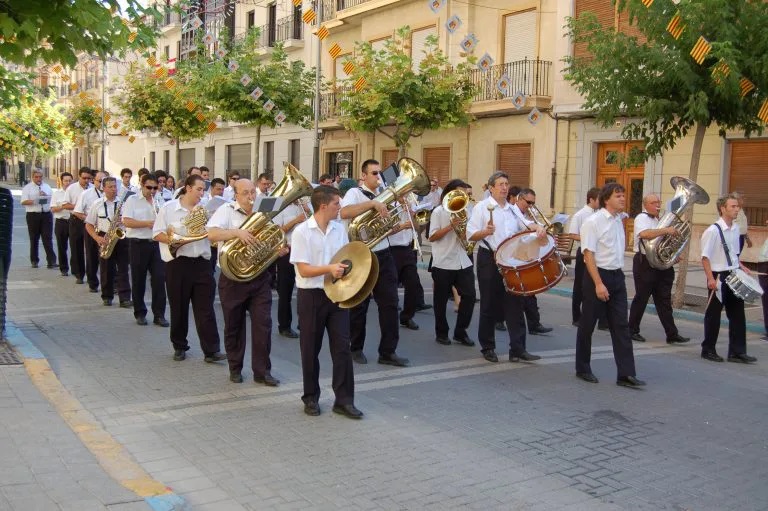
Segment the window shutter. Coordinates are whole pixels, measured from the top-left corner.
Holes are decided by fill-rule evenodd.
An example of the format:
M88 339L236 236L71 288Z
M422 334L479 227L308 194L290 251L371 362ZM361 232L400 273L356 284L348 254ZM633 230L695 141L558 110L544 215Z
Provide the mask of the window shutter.
M532 60L536 59L537 10L527 11L508 15L504 17L505 26L504 45L504 63L521 61L525 59Z
M768 159L768 140L754 140L732 141L731 146L728 192L738 192L746 194L744 210L750 225L763 226L768 218L768 187L755 185L765 181L765 163Z
M606 28L611 28L615 27L615 9L612 0L576 0L575 5L575 11L574 15L577 19L585 12L589 11L595 13L600 24ZM587 43L580 43L575 45L574 50L574 56L578 58L588 57L587 47Z
M250 173L251 145L247 144L227 145L227 171L236 171L248 174Z
M414 72L418 72L419 66L425 56L426 44L427 37L431 35L437 36L437 28L433 26L413 31L411 37L411 48L412 68Z
M509 185L524 188L530 186L531 157L530 154L531 149L530 144L502 144L497 146L497 169L507 174L509 178Z
M382 169L387 167L398 160L399 151L396 149L389 149L387 150L382 150L381 163Z
M647 39L637 27L634 23L630 25L629 14L626 9L619 13L618 17L619 21L619 30L620 32L629 36L637 38L640 43L644 43L647 42Z
M423 164L426 171L430 178L437 179L439 187L444 187L451 177L450 167L451 165L451 151L450 147L437 147L433 148L427 148L423 149Z
M178 175L185 175L186 171L191 167L195 165L195 148L189 148L187 149L181 149L180 152L180 170L179 168L180 174Z

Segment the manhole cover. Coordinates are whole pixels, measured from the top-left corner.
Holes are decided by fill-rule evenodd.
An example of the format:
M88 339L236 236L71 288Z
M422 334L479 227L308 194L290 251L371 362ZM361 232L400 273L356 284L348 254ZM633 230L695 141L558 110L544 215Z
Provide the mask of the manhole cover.
M14 350L6 346L2 346L0 343L0 365L19 365L23 364L21 359Z

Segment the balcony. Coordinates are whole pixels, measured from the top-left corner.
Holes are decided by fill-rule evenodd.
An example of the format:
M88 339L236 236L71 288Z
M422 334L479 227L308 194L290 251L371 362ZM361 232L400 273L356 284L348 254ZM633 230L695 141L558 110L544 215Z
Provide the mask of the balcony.
M342 101L350 92L353 89L349 87L339 87L335 91L321 95L320 104L320 120L329 122L332 126L336 124L331 120L337 119L343 115Z
M398 0L321 0L323 4L323 14L321 22L325 22L339 18L343 18L361 13L370 9L374 9L378 7L382 7L400 1Z
M304 31L304 24L300 16L290 16L279 19L274 25L265 25L260 28L259 47L262 48L274 47L276 43L282 43L285 48L296 47L296 46L303 47Z
M165 10L160 20L154 20L154 27L164 32L171 29L180 27L181 23L181 15L177 12L170 10Z

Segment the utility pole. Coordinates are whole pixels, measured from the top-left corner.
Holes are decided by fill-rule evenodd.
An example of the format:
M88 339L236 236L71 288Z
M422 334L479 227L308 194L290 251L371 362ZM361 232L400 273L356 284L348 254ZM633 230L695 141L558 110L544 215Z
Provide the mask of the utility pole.
M316 65L314 111L314 142L313 155L312 182L317 182L319 177L320 167L320 149L321 131L319 125L320 119L321 85L322 75L321 70L322 48L322 40L315 38L317 44L316 53ZM318 16L318 29L323 21L324 0L317 0L316 5Z
M101 125L101 166L99 170L106 171L105 164L106 138L106 134L105 115L107 107L106 102L106 86L107 82L106 78L107 68L107 62L105 57L102 61L102 78L101 76L102 100Z

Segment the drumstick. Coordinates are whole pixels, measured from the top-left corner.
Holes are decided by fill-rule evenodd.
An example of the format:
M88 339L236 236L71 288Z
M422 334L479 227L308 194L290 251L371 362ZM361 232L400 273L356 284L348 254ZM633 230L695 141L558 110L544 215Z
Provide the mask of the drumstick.
M490 224L488 225L492 225L494 224L493 219L493 211L496 207L496 205L495 204L489 203L487 206L487 208L489 212L490 218L488 223Z
M711 301L715 294L716 290L716 288L710 291L707 303L706 302L705 310L708 308L711 302Z

